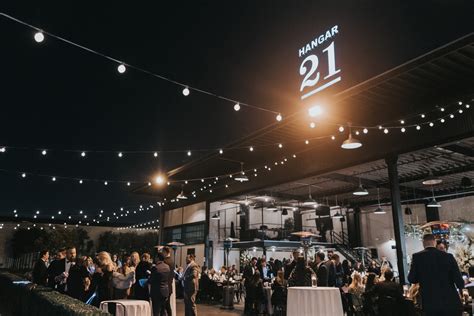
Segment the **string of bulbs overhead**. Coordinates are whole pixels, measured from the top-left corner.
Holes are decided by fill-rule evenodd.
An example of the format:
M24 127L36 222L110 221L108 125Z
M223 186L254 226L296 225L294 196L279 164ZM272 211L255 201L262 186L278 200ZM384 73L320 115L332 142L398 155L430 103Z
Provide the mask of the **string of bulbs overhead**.
M117 64L117 72L120 74L124 74L127 70L129 68L155 78L165 81L182 88L182 94L185 96L189 96L192 91L213 97L233 104L234 111L239 111L241 107L245 107L269 113L276 114L275 118L277 121L281 121L283 117L281 113L264 107L251 104L237 100L189 85L183 82L178 81L135 65L131 64L82 45L40 28L0 11L0 15L10 20L23 25L32 29L35 31L33 38L38 43L44 42L46 38L45 35L58 40L69 45L100 57Z

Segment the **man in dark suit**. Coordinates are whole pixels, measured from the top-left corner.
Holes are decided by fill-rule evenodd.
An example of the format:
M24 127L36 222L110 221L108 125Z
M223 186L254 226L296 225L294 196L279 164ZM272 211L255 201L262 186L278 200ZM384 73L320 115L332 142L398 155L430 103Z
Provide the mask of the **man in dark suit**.
M189 254L186 258L187 265L184 274L184 294L185 312L185 316L197 316L197 310L195 301L199 286L199 270L198 266L195 262L195 257L193 254Z
M75 264L76 254L76 247L68 247L66 250L66 257L60 260L57 260L56 263L50 265L48 269L48 274L53 277L53 282L54 286L52 286L60 292L64 293L68 291L66 286L67 282L67 278L69 271L70 267Z
M336 266L333 260L330 259L323 263L326 267L328 272L328 284L327 286L331 287L335 287L336 285ZM333 254L332 254L331 257L335 255Z
M328 271L327 267L324 263L325 255L323 252L317 252L315 256L315 264L313 265L313 269L316 273L317 279L317 286L327 287L328 285Z
M449 316L461 315L462 311L462 304L457 289L460 291L464 288L464 282L454 257L450 254L436 249L436 242L433 234L428 234L423 236L423 245L425 249L423 251L413 254L411 266L408 278L409 282L414 283L419 283L424 313L428 316L435 315L451 315Z
M403 289L401 285L393 281L394 276L393 271L389 268L387 268L384 273L385 280L376 284L373 289L375 295L378 296L378 306L380 315L389 316L395 316L402 315L405 313L402 309L404 297L403 296Z
M293 259L292 262L289 263L285 265L284 270L284 279L287 280L288 280L289 277L294 268L295 268L297 259L300 255L301 254L297 251L293 251L292 255Z
M166 301L168 300L170 292L169 285L169 279L172 279L169 266L164 262L165 258L164 254L161 252L159 252L156 260L156 264L152 271L151 275L148 281L151 287L150 292L150 297L152 301L153 311L153 316L165 315L165 311Z
M244 280L244 286L247 294L250 291L249 288L250 281L257 270L257 261L258 261L256 257L253 257L250 262L250 264L245 267L244 270L243 274ZM250 303L250 301L246 299L244 309L244 313L250 313L252 310L252 306L248 303Z
M49 253L48 250L44 250L40 252L40 254L39 258L36 262L32 273L33 282L39 285L47 286L47 280L48 276L47 269L48 271L47 265L49 257Z
M49 263L47 274L48 272L48 287L55 288L55 274L57 269L56 265L59 265L61 260L65 258L66 254L66 249L64 248L60 248L56 253L54 257L54 260Z
M170 277L168 281L169 295L168 299L166 302L165 307L167 314L167 316L172 316L171 301L171 296L173 292L172 293L174 278L174 264L172 259L171 258L171 249L166 246L165 245L161 251L163 253L164 257L164 263L165 263L169 266L170 272Z

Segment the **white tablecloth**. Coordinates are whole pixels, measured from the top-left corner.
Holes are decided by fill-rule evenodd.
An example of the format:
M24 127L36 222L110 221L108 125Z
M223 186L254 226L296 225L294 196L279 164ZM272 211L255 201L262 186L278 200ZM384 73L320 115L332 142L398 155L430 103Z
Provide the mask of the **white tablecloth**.
M100 309L104 311L108 311L107 303L118 303L116 307L116 316L147 316L152 315L150 303L146 301L142 300L130 300L115 300L103 301L100 305ZM125 306L126 313L124 315L124 310L122 306Z
M309 287L288 287L287 311L287 315L309 316L310 315L339 316L343 316L343 310L340 292L339 288L325 287L319 287L315 288Z

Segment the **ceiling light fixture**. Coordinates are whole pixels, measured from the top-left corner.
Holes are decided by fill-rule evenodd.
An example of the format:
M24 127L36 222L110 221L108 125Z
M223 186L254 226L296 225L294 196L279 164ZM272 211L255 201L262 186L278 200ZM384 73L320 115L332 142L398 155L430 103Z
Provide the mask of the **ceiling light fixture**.
M361 182L361 180L359 177L359 185L357 189L353 192L353 195L360 196L364 196L369 194L369 193L363 186Z
M377 188L377 194L378 206L374 212L374 214L384 214L387 212L381 207L380 203L380 199L379 188Z
M440 208L441 206L436 200L434 195L434 191L433 187L431 187L432 191L432 198L428 203L426 206L432 208Z
M317 202L312 198L311 191L311 185L308 185L308 190L309 194L308 195L308 199L304 200L302 204L305 206L313 206L317 204Z
M236 181L244 182L249 181L248 177L245 174L243 168L244 163L242 161L241 164L241 171L235 178Z
M352 137L351 126L350 122L349 124L348 122L349 128L349 137L342 143L341 148L346 149L354 149L359 148L363 145L362 144L358 139Z
M439 184L443 182L443 180L437 177L435 177L431 169L430 168L428 177L423 180L422 183L424 185L434 185Z

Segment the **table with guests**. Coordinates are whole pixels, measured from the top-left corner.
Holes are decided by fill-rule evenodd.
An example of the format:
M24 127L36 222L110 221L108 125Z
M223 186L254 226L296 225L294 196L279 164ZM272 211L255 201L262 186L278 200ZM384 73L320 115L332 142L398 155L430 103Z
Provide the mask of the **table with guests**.
M74 246L58 250L51 259L48 250L41 251L32 273L34 283L51 287L62 293L99 307L102 302L113 300L138 300L151 302L152 315L173 315L171 300L172 288L176 290L175 297L184 299L185 315L197 315L197 303L223 303L223 287L234 287L234 302L244 301L244 315L284 315L292 303L289 289L313 288L313 302L301 302L301 296L297 304L314 304L314 299L326 289L337 290L337 304L342 305L342 310L348 315L461 315L463 308L470 310L474 293L474 266L463 279L453 256L446 252L447 244L437 242L432 234L428 234L423 237L424 251L414 254L408 278L412 286L399 284L396 280L391 263L385 257L370 262L367 267L358 261L341 260L340 255L332 251L317 253L306 261L298 250L291 254L290 259L279 260L253 257L239 269L234 265L217 269L198 266L193 255L186 256L186 267L174 266L168 247L164 247L152 258L150 254L133 252L122 256L112 255L104 251L93 257L77 256Z

